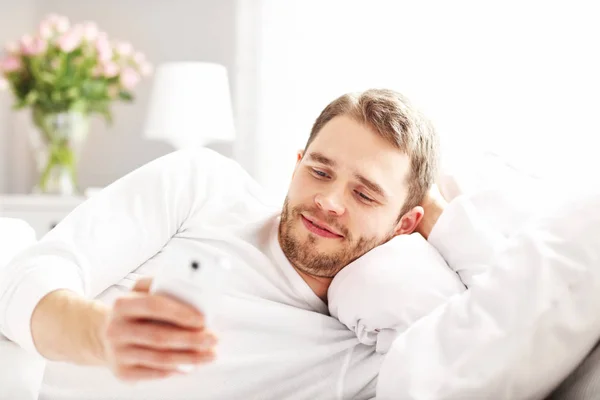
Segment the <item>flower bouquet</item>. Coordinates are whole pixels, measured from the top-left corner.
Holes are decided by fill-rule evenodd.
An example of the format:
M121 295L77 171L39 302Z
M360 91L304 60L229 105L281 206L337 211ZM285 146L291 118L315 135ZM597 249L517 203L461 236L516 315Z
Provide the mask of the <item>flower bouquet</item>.
M108 122L112 122L110 106L113 101L134 101L133 90L142 78L151 74L152 67L143 54L134 50L129 42L112 42L106 33L99 30L94 22L71 25L66 17L53 14L42 20L35 35L25 35L17 42L9 42L5 47L5 55L0 60L0 89L10 89L15 99L14 109L30 108L35 129L30 136L40 176L34 191L46 193L72 194L77 192L77 176L76 169L78 153L88 133L90 115L97 114L103 116Z

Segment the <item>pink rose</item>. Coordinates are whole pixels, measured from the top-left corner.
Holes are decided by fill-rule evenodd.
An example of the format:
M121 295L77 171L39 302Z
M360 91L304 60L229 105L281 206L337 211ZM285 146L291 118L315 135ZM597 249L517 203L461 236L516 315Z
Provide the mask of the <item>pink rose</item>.
M136 52L133 57L134 62L138 65L141 65L146 59L145 55L144 54L140 52Z
M0 69L6 73L8 73L16 71L20 69L21 67L21 59L15 56L9 56L0 62Z
M64 52L69 53L79 47L82 41L83 37L82 27L80 25L76 25L70 30L64 33L58 40L58 47Z
M9 54L13 55L18 53L19 51L19 45L17 42L13 41L9 42L5 45L5 51Z
M106 33L102 32L98 36L96 40L95 45L98 54L98 58L100 62L105 62L111 60L113 56L113 51L107 36Z
M103 75L108 78L111 78L116 76L119 72L119 67L116 63L112 62L109 62L103 65Z
M37 55L42 53L46 51L47 47L47 41L39 37L33 37L29 35L26 35L21 38L21 50L23 54L28 55Z
M35 37L32 42L28 46L23 49L24 54L33 56L38 55L44 53L47 49L48 44L46 40L39 37Z
M99 32L96 39L96 43L103 43L110 44L109 42L108 35L106 32L102 31L100 32Z
M140 72L142 76L147 77L151 75L153 71L153 69L152 65L148 62L143 62L140 66Z
M90 42L96 40L99 34L99 30L96 24L93 22L88 21L83 24L83 36L85 40Z
M70 27L70 23L67 17L56 14L48 14L40 24L40 34L43 27L44 31L46 31L46 26L49 26L52 31L56 31L61 34L67 32Z
M127 67L122 72L120 76L120 82L122 86L126 89L130 90L134 88L141 80L140 76L133 68Z
M107 62L112 60L113 58L113 53L112 48L108 47L109 48L104 48L98 49L98 61L101 62Z
M27 54L28 54L29 49L32 44L34 40L34 38L30 35L24 35L20 40L20 49L22 53Z
M115 46L115 52L121 56L129 56L133 51L133 46L128 42L118 42Z
M56 30L60 33L65 33L69 30L70 26L70 23L68 18L63 16L56 16L54 20L54 25Z
M46 40L50 39L53 35L54 33L54 29L53 25L50 21L46 20L45 20L40 23L38 30L39 33L39 37Z
M55 26L58 20L59 20L63 17L57 14L53 13L52 14L48 14L44 19L43 21L48 23L53 26Z

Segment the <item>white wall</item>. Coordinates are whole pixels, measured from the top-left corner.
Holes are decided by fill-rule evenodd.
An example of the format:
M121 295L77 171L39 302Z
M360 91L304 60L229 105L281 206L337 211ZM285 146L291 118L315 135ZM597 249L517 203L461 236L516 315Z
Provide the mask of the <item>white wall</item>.
M237 134L233 149L234 157L252 176L256 176L260 160L256 151L255 141L257 130L257 120L258 112L261 108L259 101L259 94L261 90L258 79L260 50L260 38L262 19L262 0L251 1L247 0L236 0L236 57L234 69L235 75L236 89L233 93L237 127Z
M262 0L257 49L258 88L256 104L255 175L268 188L282 195L286 190L295 159L294 152L305 144L312 123L326 103L344 92L372 87L389 87L403 92L416 102L436 124L443 140L447 163L474 170L479 167L470 164L471 156L486 149L493 149L525 169L547 176L577 177L582 169L599 166L600 120L597 116L600 109L600 54L597 50L600 33L595 2L580 0L558 2L510 0L495 2L472 0L445 1L441 0L405 1L304 0L300 1Z
M155 64L167 61L191 60L216 62L225 65L230 71L232 93L236 91L235 56L235 42L236 2L232 0L107 0L100 1L83 0L0 0L0 40L15 38L34 28L38 21L51 11L66 15L73 21L93 20L112 37L130 41L138 49L146 53L149 59ZM150 160L173 150L168 144L145 141L141 135L151 83L148 79L137 90L137 101L132 104L114 104L114 125L108 128L102 120L94 121L91 134L82 155L80 166L80 183L82 187L103 186ZM33 183L32 161L23 143L14 143L8 147L13 156L9 166L3 171L0 163L0 184L4 178L3 192L27 192ZM26 118L17 118L18 123L11 122L5 106L0 108L0 125L15 125L12 130L25 130ZM21 132L7 132L6 127L0 139L0 149L7 148L8 136L13 133L23 136ZM233 152L230 146L215 148L228 156Z
M425 0L421 1L291 0L103 0L0 0L0 40L19 35L50 11L64 13L74 20L94 19L113 36L129 40L155 62L188 59L220 62L229 68L238 136L233 149L234 156L266 189L283 197L293 168L296 150L304 145L312 123L325 104L344 92L384 86L399 90L413 99L434 121L443 138L446 153L459 163L485 148L491 148L531 170L547 174L574 174L596 160L596 138L600 137L600 119L595 118L600 107L600 56L596 49L600 30L593 2L582 0L560 2L508 0L500 2ZM95 124L80 166L82 186L103 186L147 161L172 150L167 145L145 141L140 137L150 84L147 80L139 89L136 104L115 106L115 127L108 129L100 121ZM23 120L9 133L8 111L0 105L0 190L5 191L27 191L31 183L31 162L24 143L7 144L11 134L22 140ZM230 156L230 147L219 150ZM467 161L462 167L472 168Z

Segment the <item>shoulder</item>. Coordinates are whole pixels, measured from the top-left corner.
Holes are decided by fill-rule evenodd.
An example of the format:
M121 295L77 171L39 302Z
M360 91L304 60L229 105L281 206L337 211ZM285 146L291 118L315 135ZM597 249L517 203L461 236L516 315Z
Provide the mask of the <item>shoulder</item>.
M208 201L217 201L223 206L229 204L242 202L251 204L256 203L271 208L280 206L277 202L238 162L215 151L204 147L199 147L180 150L176 156L187 163L191 176L190 180L195 188L204 191Z
M213 165L217 165L234 167L236 165L240 167L235 161L209 148L197 146L174 151L158 158L153 161L164 164L175 165L181 165L188 164L196 168L207 167Z
M193 147L184 149L177 150L157 158L145 166L162 174L167 174L171 180L178 181L183 179L190 183L201 183L206 184L212 181L218 181L223 179L232 180L245 180L252 179L239 163L211 149L203 147Z

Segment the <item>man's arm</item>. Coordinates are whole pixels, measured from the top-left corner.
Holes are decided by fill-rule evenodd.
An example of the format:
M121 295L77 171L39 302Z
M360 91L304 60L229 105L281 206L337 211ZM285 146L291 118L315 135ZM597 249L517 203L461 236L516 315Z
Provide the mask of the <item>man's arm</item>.
M573 195L572 200L560 202L556 207L551 207L508 237L501 246L484 255L483 266L467 290L416 323L395 341L385 360L379 376L377 397L384 399L400 398L425 399L485 398L508 399L543 398L579 363L600 337L600 320L597 307L600 301L600 192ZM460 243L460 236L452 232L467 232L466 227L478 227L478 222L466 218L473 215L453 201L446 209L431 232L430 240L436 235L448 261L453 259L452 251L463 255L478 251L471 242ZM445 243L455 244L461 248L448 248Z
M518 231L533 214L532 201L515 203L512 197L498 190L487 190L468 195L457 196L449 205L435 185L423 202L424 216L416 231L425 237L442 255L452 269L456 272L467 287L471 286L476 276L486 271L489 266L489 262L495 253L505 245L509 236ZM531 198L538 197L531 194Z
M89 300L74 292L62 289L54 291L46 295L38 304L34 310L31 320L31 329L34 342L39 353L47 359L57 361L65 361L83 365L106 365L106 357L103 338L99 334L105 329L109 319L110 311L109 307L97 301Z
M88 364L101 363L104 350L100 344L105 326L109 317L109 310L92 299L157 253L181 227L190 213L202 205L205 193L209 190L207 174L200 173L223 163L214 152L206 150L185 150L159 158L120 179L82 204L40 241L19 255L7 266L0 270L0 331L6 336L28 350L37 352L46 358Z
M39 302L32 315L32 333L36 347L47 359L72 362L82 365L98 365L108 367L119 379L132 380L162 378L179 372L178 368L183 365L193 365L211 361L214 357L214 350L217 340L213 334L205 330L203 315L188 305L167 297L148 294L151 279L145 278L137 283L130 295L117 299L114 307L110 308L101 303L88 300L68 290L58 290L50 293Z
M426 239L428 239L432 231L435 224L436 224L448 203L436 185L433 185L428 194L423 201L421 205L422 205L424 212L423 218L421 220L415 231L420 234Z

